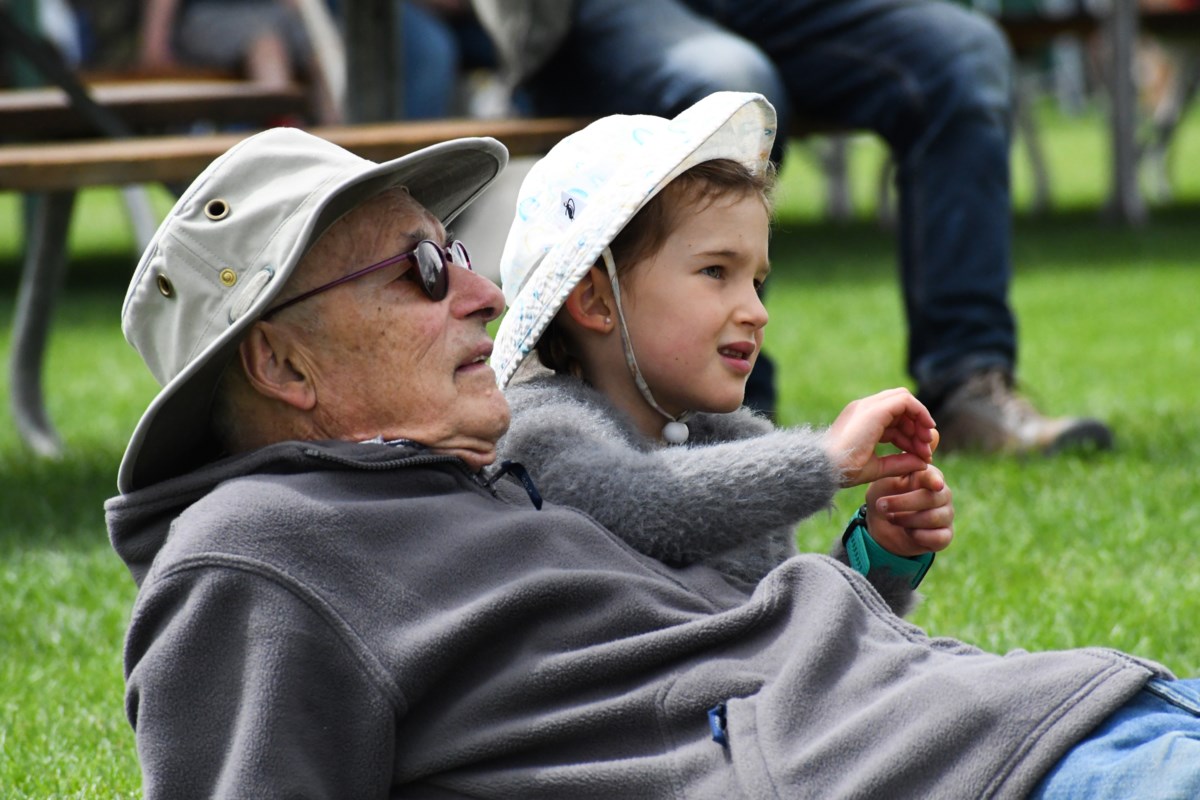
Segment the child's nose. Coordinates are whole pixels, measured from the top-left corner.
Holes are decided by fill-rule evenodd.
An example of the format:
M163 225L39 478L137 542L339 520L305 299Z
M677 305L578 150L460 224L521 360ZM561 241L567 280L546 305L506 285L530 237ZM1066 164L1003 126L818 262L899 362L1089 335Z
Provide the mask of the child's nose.
M764 328L768 321L769 315L760 295L757 291L751 291L741 305L741 322L757 329Z

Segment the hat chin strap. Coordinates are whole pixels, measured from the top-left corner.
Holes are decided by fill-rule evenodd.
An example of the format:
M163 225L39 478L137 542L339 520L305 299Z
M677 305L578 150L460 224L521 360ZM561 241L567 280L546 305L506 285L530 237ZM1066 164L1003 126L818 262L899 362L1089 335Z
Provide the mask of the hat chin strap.
M686 442L690 433L685 421L692 413L685 412L676 417L665 411L656 401L636 362L623 312L615 263L610 248L606 247L601 253L611 283L616 309L619 331L626 362L637 387L642 396L651 407L668 420L661 432L662 438L670 444L682 444Z

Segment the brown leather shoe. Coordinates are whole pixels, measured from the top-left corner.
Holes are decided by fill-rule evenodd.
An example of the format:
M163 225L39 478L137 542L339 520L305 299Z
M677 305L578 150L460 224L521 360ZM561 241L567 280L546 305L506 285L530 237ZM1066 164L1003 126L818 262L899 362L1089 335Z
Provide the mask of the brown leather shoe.
M1113 432L1102 422L1096 419L1071 417L1050 418L1043 415L1024 397L1015 391L1012 376L1005 370L993 369L976 373L949 394L935 413L943 450L967 450L986 453L1028 454L1037 453L1048 455L1072 448L1110 449L1113 442Z

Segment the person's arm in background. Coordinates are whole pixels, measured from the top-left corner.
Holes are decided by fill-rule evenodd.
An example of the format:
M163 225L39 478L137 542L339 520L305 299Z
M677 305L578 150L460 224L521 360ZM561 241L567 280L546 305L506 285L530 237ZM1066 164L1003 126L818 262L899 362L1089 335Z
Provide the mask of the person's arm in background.
M311 47L307 68L312 85L314 111L320 124L328 125L341 124L345 117L348 66L344 41L340 31L325 0L281 0L285 5L294 9L304 25Z
M142 68L161 71L169 71L178 67L179 63L175 55L172 40L180 0L144 0L139 37L139 62Z

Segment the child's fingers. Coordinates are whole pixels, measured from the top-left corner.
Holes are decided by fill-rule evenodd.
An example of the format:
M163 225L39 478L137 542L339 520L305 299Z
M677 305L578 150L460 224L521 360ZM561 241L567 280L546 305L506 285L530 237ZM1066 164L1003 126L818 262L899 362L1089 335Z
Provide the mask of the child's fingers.
M929 552L939 552L945 549L951 544L953 537L953 529L948 526L943 527L931 528L906 529L913 545Z
M932 551L939 551L948 547L953 538L953 506L943 505L937 507L914 512L906 512L888 515L888 522L904 531L907 542L921 550Z
M948 504L939 504L912 511L903 511L889 512L886 516L887 521L892 524L910 530L925 528L952 527L954 516L953 506Z
M915 453L904 452L897 454L892 454L878 457L875 472L873 479L888 478L905 478L910 475L924 471L928 466L927 462Z
M920 482L919 475L931 466L913 458L912 454L904 454L904 458L899 462L890 460L901 458L897 456L883 456L880 460L889 459L886 465L907 466L913 464L918 464L917 469L904 471L898 474L881 477L872 482L867 493L867 502L873 505L881 498L893 496L924 488Z
M944 476L940 469L930 464L923 470L913 474L913 482L916 487L927 489L933 492L939 492L946 488L946 484Z
M891 478L889 483L881 485L876 493L879 498L889 494L896 495L922 489L937 493L947 487L943 472L934 465L922 462L922 468L909 473Z
M894 444L900 451L914 456L924 464L932 460L932 450L929 445L933 438L934 421L926 408L907 389L893 389L851 402L843 410L824 434L831 457L843 472L843 486L851 486L885 476L898 475L905 471L921 469L921 465L908 466L903 470L894 466L881 469L874 447L878 444Z
M935 428L926 425L911 417L903 417L896 420L884 430L880 438L881 443L891 444L901 451L913 453L928 463L932 460L934 450L940 437Z
M881 497L875 503L876 510L890 520L901 515L944 507L952 509L952 492L939 475L935 479L937 486L926 486ZM918 473L914 475L916 481L921 481L924 473ZM931 466L927 470L937 469ZM895 524L903 524L897 520Z

